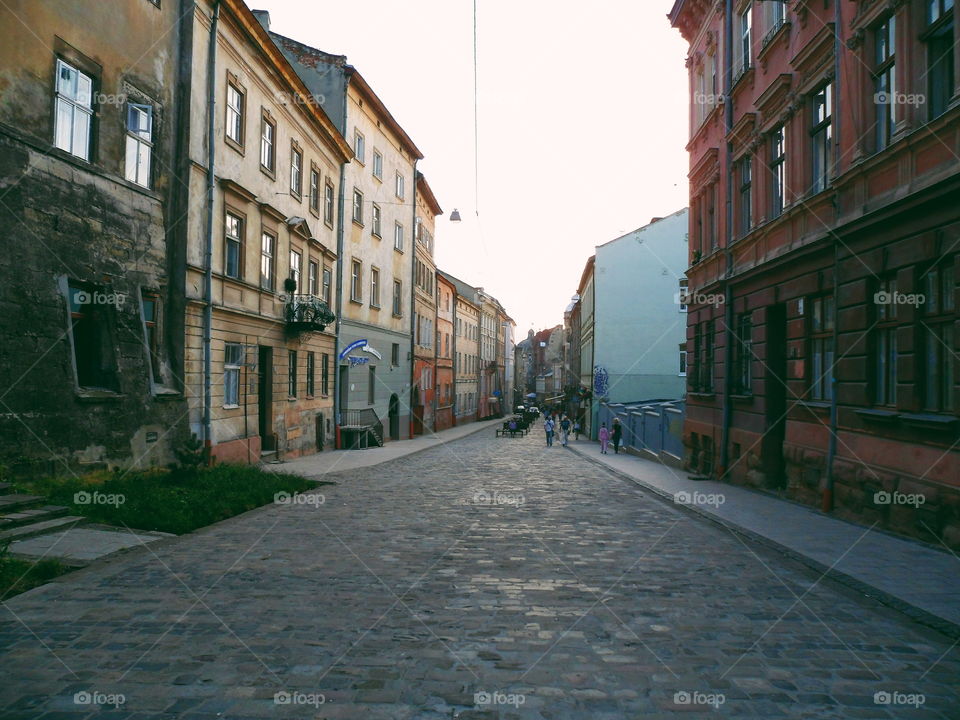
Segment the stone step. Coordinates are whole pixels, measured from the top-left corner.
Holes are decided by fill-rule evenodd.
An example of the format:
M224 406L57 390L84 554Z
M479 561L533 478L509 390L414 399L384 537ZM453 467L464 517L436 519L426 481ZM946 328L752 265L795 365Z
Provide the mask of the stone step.
M78 516L64 516L20 526L0 532L0 543L8 541L20 540L60 530L68 529L86 521L86 517Z
M57 517L67 514L69 508L63 506L47 505L41 507L25 509L7 513L0 515L0 530L5 530L10 528Z
M45 499L41 496L13 493L0 495L0 514L6 514L6 513L35 505Z

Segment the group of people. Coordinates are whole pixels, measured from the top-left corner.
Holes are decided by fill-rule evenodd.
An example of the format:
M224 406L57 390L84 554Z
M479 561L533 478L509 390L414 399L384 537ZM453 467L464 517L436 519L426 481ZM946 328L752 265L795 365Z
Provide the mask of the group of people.
M571 421L567 415L554 412L544 412L544 429L546 436L546 443L547 447L552 447L555 435L559 433L562 446L567 446L571 429L575 434L575 439L579 440L579 436L581 428L579 420Z
M562 446L567 446L571 429L575 434L575 439L579 440L581 429L579 419L571 420L567 415L557 412L544 411L544 427L547 447L552 447L556 435L559 434ZM615 454L619 454L619 449L622 442L623 427L618 417L612 420L612 427L608 429L605 422L601 424L598 434L601 454L608 454L608 448L612 443Z

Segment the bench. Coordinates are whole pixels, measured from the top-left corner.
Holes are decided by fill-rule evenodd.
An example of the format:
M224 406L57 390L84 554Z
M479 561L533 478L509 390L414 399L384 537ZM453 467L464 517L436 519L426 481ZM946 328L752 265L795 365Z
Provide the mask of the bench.
M523 436L528 432L524 430L519 428L514 429L496 429L495 433L497 437L505 437L509 435L510 437Z

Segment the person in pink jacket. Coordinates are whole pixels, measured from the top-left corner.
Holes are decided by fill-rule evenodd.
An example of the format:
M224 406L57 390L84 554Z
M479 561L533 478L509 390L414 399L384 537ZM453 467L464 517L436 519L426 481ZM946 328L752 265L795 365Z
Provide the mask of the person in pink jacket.
M602 423L601 427L599 430L599 438L601 450L601 454L607 454L607 450L609 439L609 431L605 423Z

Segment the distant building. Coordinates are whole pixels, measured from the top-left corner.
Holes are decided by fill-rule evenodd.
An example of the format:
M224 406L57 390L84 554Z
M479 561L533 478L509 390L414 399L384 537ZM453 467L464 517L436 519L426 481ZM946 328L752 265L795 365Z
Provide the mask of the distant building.
M415 252L412 283L413 291L413 333L412 337L413 375L410 401L412 410L413 436L435 430L436 374L439 333L437 326L437 296L436 267L434 261L434 220L442 211L425 177L418 171L416 177L416 212L413 247Z
M436 430L442 430L454 426L454 403L455 395L454 372L455 342L454 317L456 302L456 286L441 272L436 272L437 286L437 379L435 423Z

